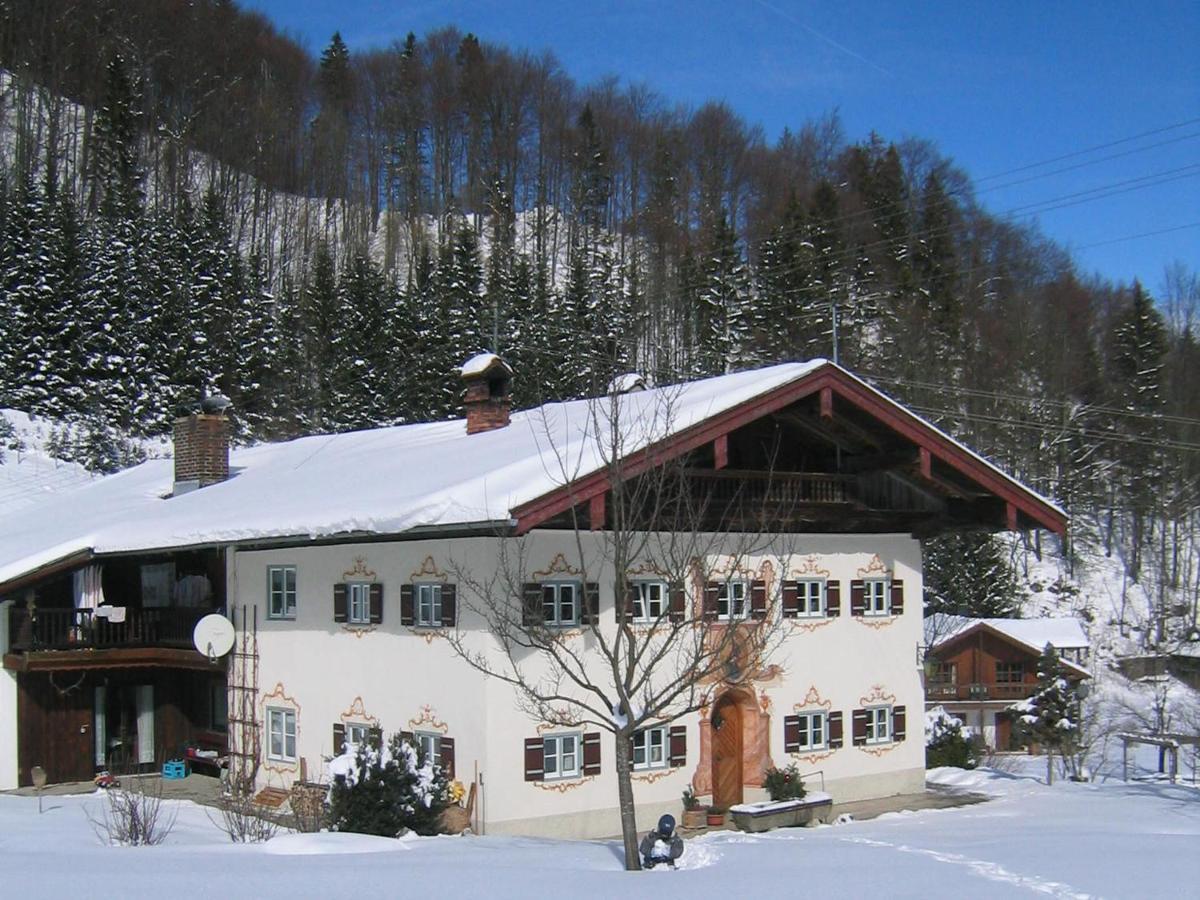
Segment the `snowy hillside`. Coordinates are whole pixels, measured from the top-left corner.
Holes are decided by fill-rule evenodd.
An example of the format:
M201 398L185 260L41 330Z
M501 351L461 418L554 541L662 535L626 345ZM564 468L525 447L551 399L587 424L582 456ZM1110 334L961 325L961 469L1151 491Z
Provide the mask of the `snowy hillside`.
M81 465L52 457L47 448L55 424L45 419L33 419L23 412L0 408L0 514L6 514L36 503L53 495L91 482L96 477Z

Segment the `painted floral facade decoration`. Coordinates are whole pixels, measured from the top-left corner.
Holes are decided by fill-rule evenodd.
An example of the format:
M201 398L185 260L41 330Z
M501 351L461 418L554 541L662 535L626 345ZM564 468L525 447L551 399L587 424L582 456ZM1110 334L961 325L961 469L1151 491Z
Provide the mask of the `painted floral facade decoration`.
M893 577L893 570L887 568L879 556L875 554L866 567L858 569L856 575L856 579L885 578L890 582ZM884 616L855 616L851 618L863 626L878 630L891 626L897 619L896 615L891 614Z
M282 682L277 682L273 689L260 698L261 716L262 727L264 731L264 747L269 740L266 730L268 726L267 708L291 709L295 714L297 747L299 747L301 728L300 704L286 692ZM294 776L300 768L300 758L293 761L272 760L264 751L261 763L264 770L287 776Z

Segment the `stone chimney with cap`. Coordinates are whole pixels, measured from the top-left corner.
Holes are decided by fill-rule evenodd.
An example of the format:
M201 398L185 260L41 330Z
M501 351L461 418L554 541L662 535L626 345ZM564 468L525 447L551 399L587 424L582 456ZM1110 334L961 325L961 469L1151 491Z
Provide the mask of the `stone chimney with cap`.
M492 353L481 353L469 360L459 369L465 385L464 400L467 434L474 434L506 427L510 420L512 370L500 357Z
M229 477L229 459L230 429L226 411L230 404L227 398L216 395L203 398L198 411L192 411L175 419L173 431L175 473L173 495L178 495L225 480Z

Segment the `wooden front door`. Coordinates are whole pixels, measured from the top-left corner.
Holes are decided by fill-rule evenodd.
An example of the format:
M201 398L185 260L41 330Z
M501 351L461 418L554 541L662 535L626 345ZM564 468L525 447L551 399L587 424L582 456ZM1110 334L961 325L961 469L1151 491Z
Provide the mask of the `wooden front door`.
M1012 749L1012 722L1010 714L1006 712L999 712L994 715L995 733L995 749L999 751L1006 751Z
M49 782L90 781L94 773L93 690L83 677L70 672L57 674L55 681L46 673L21 674L18 678L18 698L17 702L19 785L31 785L30 767L39 766L45 769Z
M741 711L735 699L728 696L717 702L712 719L712 757L713 805L724 808L743 802L743 727Z

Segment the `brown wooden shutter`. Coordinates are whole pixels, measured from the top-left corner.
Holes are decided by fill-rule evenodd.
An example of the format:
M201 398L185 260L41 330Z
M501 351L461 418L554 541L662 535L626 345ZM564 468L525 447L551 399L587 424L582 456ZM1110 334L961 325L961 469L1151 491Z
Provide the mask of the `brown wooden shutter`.
M597 731L583 734L583 765L582 774L586 776L600 775L601 769L601 735Z
M371 746L377 749L383 748L383 731L381 727L377 726L373 726L368 729L368 735L367 739Z
M456 584L443 584L441 588L441 625L448 627L455 627L457 624L457 611L456 588Z
M684 621L686 617L686 592L682 584L676 583L670 587L669 612L670 621L674 623L680 623Z
M599 616L600 594L598 583L588 582L585 586L584 607L586 612L582 619L584 623L594 626L599 624Z
M348 621L347 610L347 585L344 583L335 583L333 590L333 619L335 623L340 622L344 623Z
M617 617L620 610L623 608L624 612L624 621L628 623L633 621L635 614L635 605L638 592L638 585L632 582L626 582L623 605L614 602L614 616ZM621 597L619 581L614 586L614 598Z
M827 719L828 731L828 745L830 749L840 749L843 745L843 713L840 711L829 712Z
M899 615L903 613L904 599L903 581L898 579L893 579L891 583L890 599L891 615Z
M799 715L784 716L784 749L786 753L791 753L798 752L800 748L799 742L800 732Z
M903 741L906 736L906 707L903 705L893 707L892 715L892 739L895 741Z
M767 613L767 588L765 580L754 580L751 584L751 603L750 614L753 619L760 620L765 620Z
M544 743L541 737L524 739L524 766L525 772L524 781L544 781Z
M369 619L371 624L382 624L383 620L383 585L378 583L372 583L369 588Z
M721 585L719 582L708 582L705 586L704 590L703 607L703 617L705 621L715 621L718 617L718 597Z
M852 616L863 616L865 611L865 582L862 580L853 580L850 582L851 598L851 604L850 611Z
M342 754L345 743L345 727L343 723L338 722L333 724L332 730L333 750L332 756L338 756Z
M799 590L797 581L783 581L781 591L781 606L783 618L793 618L798 616L799 612Z
M542 584L537 582L523 584L522 593L522 625L527 627L543 624L544 619L542 603L543 595Z
M840 615L840 581L835 580L831 580L826 582L826 604L825 608L827 617L836 617Z
M401 590L400 607L401 605L400 621L402 626L410 626L414 625L415 619L414 586L411 584L401 584Z
M455 771L455 744L454 739L443 736L439 740L440 759L440 763L445 773L447 778L453 780Z
M687 727L683 725L671 725L669 731L669 767L681 767L686 765L687 753Z
M852 741L854 746L861 746L866 744L867 709L855 709L852 713Z

